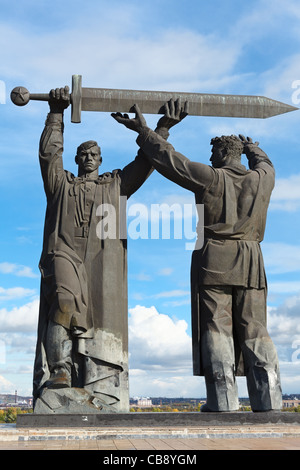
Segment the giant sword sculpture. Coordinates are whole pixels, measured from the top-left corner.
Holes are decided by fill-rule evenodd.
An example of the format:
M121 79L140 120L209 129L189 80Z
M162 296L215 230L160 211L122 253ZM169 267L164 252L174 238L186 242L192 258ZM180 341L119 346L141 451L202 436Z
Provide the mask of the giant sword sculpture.
M97 111L114 112L118 111L124 113L132 112L132 108L134 104L138 105L142 113L149 114L164 114L164 104L172 98L175 100L179 98L183 101L189 101L189 115L200 116L211 116L245 118L266 118L296 110L297 108L284 103L261 96L209 94L201 93L192 93L157 91L149 91L95 88L82 88L82 75L73 75L72 80L71 103L71 121L74 123L81 123L81 111ZM25 106L30 100L49 101L49 93L33 94L23 87L15 87L11 93L11 99L13 103L19 106Z

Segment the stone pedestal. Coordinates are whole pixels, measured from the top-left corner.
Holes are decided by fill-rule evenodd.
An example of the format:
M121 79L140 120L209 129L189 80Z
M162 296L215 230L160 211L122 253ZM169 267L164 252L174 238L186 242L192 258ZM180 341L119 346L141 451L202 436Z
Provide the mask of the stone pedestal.
M259 413L247 412L209 413L193 412L175 412L165 413L155 412L107 413L104 411L103 413L65 414L58 413L46 414L22 414L17 416L17 428L91 428L95 427L104 428L128 427L132 428L176 427L222 426L237 426L283 424L300 425L300 413L288 412L263 412Z

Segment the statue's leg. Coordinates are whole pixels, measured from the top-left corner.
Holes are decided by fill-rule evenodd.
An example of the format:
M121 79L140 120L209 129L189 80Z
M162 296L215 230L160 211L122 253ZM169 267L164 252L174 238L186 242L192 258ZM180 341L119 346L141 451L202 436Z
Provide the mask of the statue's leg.
M253 411L264 411L281 409L282 405L282 397L278 359L276 349L268 333L266 326L266 289L250 289L236 288L234 298L234 323L243 355L250 403Z
M48 325L46 343L46 353L50 374L50 378L45 384L47 388L58 388L71 387L72 351L72 339L69 330L62 326L50 320Z
M201 331L201 356L204 373L207 392L207 400L206 407L202 411L231 411L238 410L239 406L237 387L234 374L235 368L235 363L234 346L232 332L232 314L231 309L232 305L231 292L231 287L226 287L222 288L216 287L202 288L200 293Z

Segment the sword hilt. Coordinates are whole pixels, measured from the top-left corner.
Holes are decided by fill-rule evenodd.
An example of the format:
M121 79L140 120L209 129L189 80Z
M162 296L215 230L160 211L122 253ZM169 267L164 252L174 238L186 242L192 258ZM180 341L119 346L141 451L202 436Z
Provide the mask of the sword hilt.
M72 91L70 95L71 111L71 122L76 123L81 123L81 107L82 85L82 75L72 75ZM11 100L15 105L19 106L23 106L27 105L30 100L39 101L49 101L49 93L31 93L24 87L20 86L14 88L11 92Z

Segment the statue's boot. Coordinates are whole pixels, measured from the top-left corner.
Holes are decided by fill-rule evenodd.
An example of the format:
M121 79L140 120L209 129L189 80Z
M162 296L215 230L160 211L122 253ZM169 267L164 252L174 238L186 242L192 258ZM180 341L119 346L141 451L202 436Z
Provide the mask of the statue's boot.
M234 349L233 338L228 335L222 335L217 331L207 329L202 336L202 362L206 384L207 398L206 407L201 411L235 411L239 409L238 392L235 378Z
M208 411L223 412L235 411L239 409L238 391L234 373L234 365L224 363L217 363L215 362L212 367L206 368L205 372L205 378L207 394L207 399L206 406L201 407L201 411L204 412Z
M279 367L276 350L271 340L266 339L263 341L257 338L254 345L250 340L246 341L246 345L248 342L248 349L245 363L248 390L252 411L261 411L280 410L282 407L282 394Z
M50 377L46 384L46 388L60 388L71 387L72 353L72 339L69 330L58 324L50 321L49 323L47 335L47 357L50 374Z

